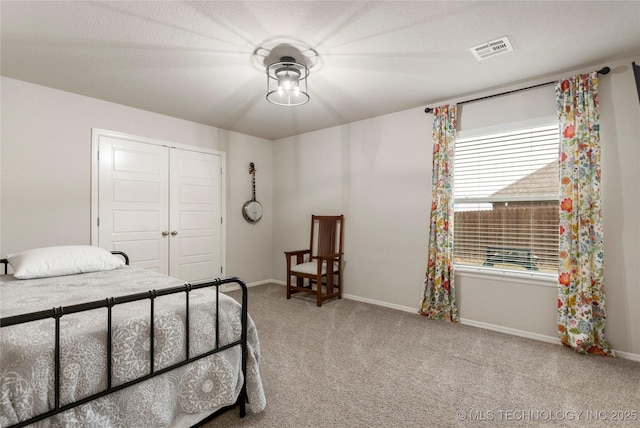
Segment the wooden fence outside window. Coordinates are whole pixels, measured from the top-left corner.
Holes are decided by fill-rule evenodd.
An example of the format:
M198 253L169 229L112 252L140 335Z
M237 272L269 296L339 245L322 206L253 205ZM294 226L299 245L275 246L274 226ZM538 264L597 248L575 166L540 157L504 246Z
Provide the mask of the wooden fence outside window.
M514 202L494 204L494 209L456 212L454 222L454 263L459 264L477 266L490 266L511 269L557 273L558 253L558 235L559 215L557 202L549 202Z

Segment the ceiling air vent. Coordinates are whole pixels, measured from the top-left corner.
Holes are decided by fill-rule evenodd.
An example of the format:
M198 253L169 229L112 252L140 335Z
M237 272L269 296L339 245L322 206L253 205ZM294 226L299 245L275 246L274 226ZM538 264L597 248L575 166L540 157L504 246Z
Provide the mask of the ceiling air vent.
M470 48L471 51L477 60L480 61L505 53L513 51L513 49L507 37L505 36L498 39L488 42L482 44L478 46Z

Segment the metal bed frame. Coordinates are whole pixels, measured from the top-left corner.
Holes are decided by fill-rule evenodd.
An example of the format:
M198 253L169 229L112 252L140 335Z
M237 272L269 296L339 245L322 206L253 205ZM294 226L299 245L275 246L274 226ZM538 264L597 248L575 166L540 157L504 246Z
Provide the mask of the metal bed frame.
M247 302L247 287L243 280L236 276L223 279L219 278L209 282L179 286L128 295L61 307L35 312L0 318L0 328L51 318L55 319L54 378L54 409L8 427L13 428L23 427L45 419L120 390L233 347L240 346L242 350L241 365L243 376L243 383L241 391L236 402L221 408L195 424L195 428L238 406L240 419L245 417L247 397L246 385L247 359L247 329L248 319ZM107 308L107 386L105 390L64 405L60 405L60 320L64 315L97 309ZM112 385L112 309L115 305L149 299L150 315L149 339L150 343L150 370L148 374L116 386ZM185 293L185 341L186 359L180 362L158 370L154 370L154 301L156 297L180 293ZM190 356L189 323L189 294L193 290L209 287L216 287L216 314L215 323L216 327L215 348L195 356ZM220 285L235 283L239 285L242 291L241 324L241 338L231 343L219 346L219 303ZM125 253L118 251L111 252L123 257L126 265L129 265L129 258ZM4 274L7 275L8 259L0 259L0 263L4 263Z

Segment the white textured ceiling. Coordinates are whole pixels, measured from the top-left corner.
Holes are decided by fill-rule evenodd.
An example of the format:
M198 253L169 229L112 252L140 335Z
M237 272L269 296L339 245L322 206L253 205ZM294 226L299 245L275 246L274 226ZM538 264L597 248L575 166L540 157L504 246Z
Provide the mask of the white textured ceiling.
M5 76L268 139L275 139L416 107L427 106L434 102L591 64L640 50L640 1L292 1L288 2L252 1L128 2L124 1L46 2L1 0L1 73ZM265 101L266 75L253 54L258 47L271 47L280 42L312 48L320 55L309 76L310 103L292 108L273 105ZM504 36L509 37L514 51L478 63L468 48Z

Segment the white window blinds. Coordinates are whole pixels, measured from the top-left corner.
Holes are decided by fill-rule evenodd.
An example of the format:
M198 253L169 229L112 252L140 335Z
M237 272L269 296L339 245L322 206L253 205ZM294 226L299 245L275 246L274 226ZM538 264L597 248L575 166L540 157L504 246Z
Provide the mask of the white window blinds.
M455 152L454 181L455 214L454 225L454 263L461 265L482 266L508 269L550 272L557 272L558 224L558 159L559 143L557 123L547 125L457 139Z

